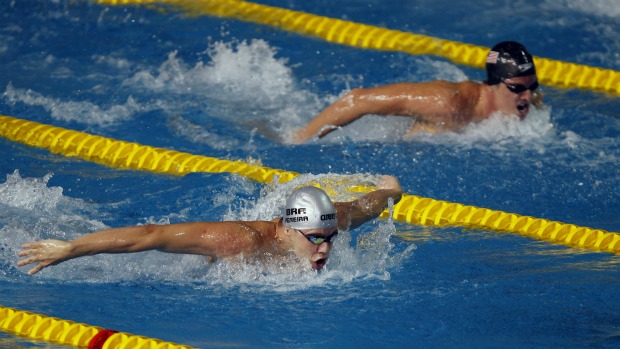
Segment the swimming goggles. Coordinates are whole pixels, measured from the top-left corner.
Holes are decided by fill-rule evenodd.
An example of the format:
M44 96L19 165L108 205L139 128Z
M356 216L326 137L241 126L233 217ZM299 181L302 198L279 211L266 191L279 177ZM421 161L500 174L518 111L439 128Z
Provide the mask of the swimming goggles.
M330 243L332 239L336 237L338 234L338 230L337 230L326 236L312 234L308 235L302 234L304 233L297 229L294 229L297 231L309 241L313 244L315 245L319 245L323 243L324 242Z
M531 85L526 87L525 85L519 84L510 84L503 81L501 82L513 93L518 94L523 92L527 90L534 91L539 87L538 81L537 81L532 84Z

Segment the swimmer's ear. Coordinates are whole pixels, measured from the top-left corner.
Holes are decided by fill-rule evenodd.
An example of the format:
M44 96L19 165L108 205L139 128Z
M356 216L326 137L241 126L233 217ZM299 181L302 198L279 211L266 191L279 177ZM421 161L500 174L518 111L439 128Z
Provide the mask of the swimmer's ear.
M536 108L540 108L542 106L543 102L543 94L541 90L540 89L536 89L538 90L534 91L532 99L532 106L533 104Z

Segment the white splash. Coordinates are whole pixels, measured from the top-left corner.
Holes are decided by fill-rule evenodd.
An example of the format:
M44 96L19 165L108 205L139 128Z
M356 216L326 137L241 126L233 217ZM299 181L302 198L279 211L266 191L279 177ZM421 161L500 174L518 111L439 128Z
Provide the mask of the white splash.
M154 72L146 68L123 82L123 86L137 91L145 91L158 94L166 103L158 103L171 114L189 108L197 108L219 118L242 124L250 124L263 129L264 133L275 132L279 133L293 126L302 126L302 114L314 114L320 105L316 96L298 86L294 74L285 58L277 58L277 50L263 40L252 40L232 43L218 42L212 44L206 52L209 59L205 62L199 61L193 65L179 58L176 51L170 53L167 59Z
M59 187L46 187L52 175L51 173L46 175L42 178L27 178L23 179L20 175L18 169L11 175L7 175L7 179L5 183L0 184L0 205L4 205L10 207L33 211L48 211L57 207L58 202L62 199L63 188Z
M450 133L445 136L463 145L469 145L473 146L479 143L483 143L485 147L488 146L500 150L512 147L516 144L524 146L542 146L552 140L556 137L556 129L550 120L551 116L551 112L550 108L544 108L538 109L532 108L525 120L521 121L517 117L498 113L479 123L466 126L461 133Z
M85 232L102 229L107 227L99 221L90 217L96 214L97 204L88 204L79 199L71 198L63 195L63 187L50 187L48 182L52 178L52 174L48 174L41 178L22 178L17 170L12 174L7 176L7 180L0 185L0 259L6 261L12 266L16 261L16 257L20 245L25 242L51 238L64 240L74 238ZM24 273L29 268L23 268Z

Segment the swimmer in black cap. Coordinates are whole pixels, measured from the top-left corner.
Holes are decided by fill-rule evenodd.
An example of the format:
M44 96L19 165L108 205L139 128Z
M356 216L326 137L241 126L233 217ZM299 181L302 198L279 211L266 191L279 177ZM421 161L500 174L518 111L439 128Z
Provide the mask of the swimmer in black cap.
M36 264L28 273L32 275L46 267L79 257L103 253L127 253L154 250L171 253L194 254L207 256L211 259L231 257L239 255L251 256L260 254L276 256L293 254L303 261L308 261L313 269L320 270L326 265L331 249L333 240L338 234L339 230L353 229L379 216L387 206L390 198L397 202L401 198L402 190L397 179L392 176L383 176L377 185L377 189L351 202L339 202L333 203L324 191L313 187L303 187L294 191L287 200L282 216L270 221L244 221L184 223L164 225L147 225L109 229L89 234L71 241L46 240L22 244L22 250L18 255L24 258L16 262L18 266Z
M471 122L479 122L498 112L507 115L516 115L522 120L528 115L531 105L540 103L540 97L535 94L538 84L533 58L524 46L516 42L508 41L495 45L488 54L486 62L487 81L480 83L471 81L457 82L437 81L417 83L400 83L368 88L356 88L325 109L303 128L295 133L291 140L294 143L303 143L314 137L322 137L341 126L346 125L363 116L369 114L388 116L410 116L416 120L406 137L411 137L420 132L435 133L449 131L457 131Z

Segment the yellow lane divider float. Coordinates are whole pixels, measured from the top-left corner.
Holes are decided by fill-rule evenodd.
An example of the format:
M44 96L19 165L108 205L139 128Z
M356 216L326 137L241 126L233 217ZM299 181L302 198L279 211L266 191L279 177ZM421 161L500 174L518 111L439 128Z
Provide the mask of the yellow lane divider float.
M0 136L13 141L44 149L66 156L79 158L108 166L180 175L195 172L222 173L234 173L262 183L271 183L274 179L282 183L292 180L299 173L268 168L239 161L225 160L147 146L136 143L126 142L6 116L0 115ZM608 252L616 254L620 254L620 234L542 219L426 198L405 194L399 203L393 207L393 220L418 225L447 226L457 226L518 234L537 239L591 250ZM386 217L390 214L386 210L382 217ZM360 188L365 191L371 188Z
M489 48L406 32L382 28L338 19L324 17L297 11L237 0L94 0L101 5L164 5L183 11L192 16L208 15L226 17L279 28L304 35L311 35L330 42L362 48L402 52L417 55L436 55L457 63L479 68L484 68ZM620 72L608 69L587 66L544 58L534 57L540 82L547 85L570 88L580 88L620 95Z
M191 347L130 334L60 319L6 307L0 306L0 330L33 339L81 348L96 349L191 349Z
M0 115L0 135L14 141L49 150L54 153L70 157L79 157L86 160L113 167L147 170L153 172L183 175L193 172L201 172L220 173L224 172L235 173L262 183L267 183L277 176L282 183L288 181L298 175L292 172L282 171L254 165L239 161L222 160L215 158L195 155L116 140L61 128Z

